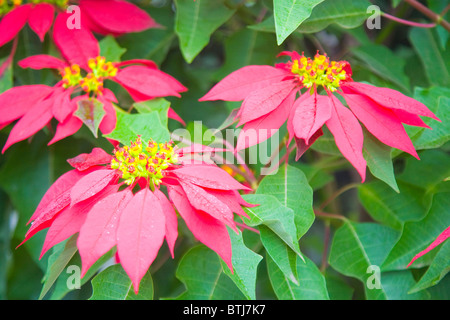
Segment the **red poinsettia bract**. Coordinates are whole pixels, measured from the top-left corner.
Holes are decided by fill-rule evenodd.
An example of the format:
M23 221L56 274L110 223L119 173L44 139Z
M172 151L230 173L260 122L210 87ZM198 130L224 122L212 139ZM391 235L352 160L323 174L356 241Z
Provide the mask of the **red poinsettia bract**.
M231 247L227 226L236 231L234 212L239 216L247 216L241 206L252 206L243 200L238 191L249 189L235 180L226 172L214 164L193 160L193 152L197 153L201 149L189 147L178 149L170 143L156 143L152 141L145 145L139 138L129 146L116 148L113 156L96 147L88 154L82 154L67 161L75 168L60 177L47 191L30 220L33 221L25 237L24 242L41 230L48 228L41 256L56 244L78 233L77 245L82 261L82 276L103 255L116 246L117 257L132 281L135 291L138 292L139 283L153 261L165 239L173 257L175 244L178 234L176 209L196 239L215 251L232 270Z
M322 128L325 124L334 137L337 146L341 152L358 171L363 181L365 177L366 163L362 153L363 143L363 133L360 122L366 127L368 131L383 143L406 152L418 158L414 147L402 124L429 128L419 116L424 116L439 120L425 105L395 90L388 88L381 88L371 85L353 81L350 64L345 61L331 61L326 55L316 54L312 60L295 52L283 52L279 55L288 56L292 59L286 63L279 63L275 67L264 65L253 65L244 67L235 71L216 84L200 101L212 100L243 101L236 117L239 121L237 126L244 125L238 139L236 149L240 150L259 143L268 138L287 121L287 128L290 136L289 143L294 137L297 147L297 160L323 133ZM345 101L348 109L335 94L339 94Z
M81 0L77 1L67 0L48 0L36 1L25 3L21 0L5 0L0 2L0 47L15 38L22 28L28 23L29 27L38 35L42 42L45 36L52 26L54 21L55 13L57 13L57 18L64 18L64 24L55 25L54 28L63 28L67 29L67 22L71 15L66 12L66 8L70 5L74 4L79 6L79 26L75 26L89 33L95 32L104 35L110 34L115 35L126 33L142 31L157 26L155 22L146 12L130 2L123 0ZM74 41L78 41L75 37Z
M84 122L73 113L77 110L79 100L98 100L103 106L105 115L100 124L99 129L104 134L109 134L116 126L116 113L113 105L117 100L113 92L103 87L104 80L110 80L118 83L126 89L135 101L145 101L156 97L175 96L179 97L181 93L187 90L182 84L172 77L160 70L154 62L147 60L134 60L119 62L111 62L100 56L99 44L95 38L80 34L84 39L82 48L72 43L72 36L66 36L73 31L62 28L55 35L64 60L46 54L32 56L19 61L19 65L24 68L41 69L46 68L55 69L61 76L61 80L52 87L45 85L27 85L14 87L0 94L0 127L5 126L19 119L12 130L2 151L3 152L13 144L28 138L44 127L54 117L58 122L56 132L50 144L60 140L77 132ZM168 116L182 122L181 118L170 108Z

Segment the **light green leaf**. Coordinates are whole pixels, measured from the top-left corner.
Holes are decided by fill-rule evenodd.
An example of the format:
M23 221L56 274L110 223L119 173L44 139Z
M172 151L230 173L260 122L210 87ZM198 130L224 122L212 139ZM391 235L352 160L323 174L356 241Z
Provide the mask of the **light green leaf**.
M232 247L232 256L233 274L223 260L220 260L225 274L229 276L245 296L248 299L256 300L256 288L257 268L259 263L263 258L245 246L242 237L242 233L237 234L233 231L229 231Z
M234 14L235 10L230 9L221 1L195 0L197 1L187 0L175 0L176 9L175 26L175 31L179 39L180 46L183 56L188 63L191 63L194 59L209 42L211 34L230 18Z
M329 300L329 298L325 278L317 267L309 258L305 257L306 263L302 261L301 262L297 256L297 263L298 285L296 285L287 279L270 257L267 257L267 264L270 280L275 293L280 300Z
M391 154L392 148L382 143L366 130L364 130L364 136L363 155L367 163L367 165L371 173L377 178L388 184L391 188L397 192L399 192L398 186L396 180L394 173L393 164Z
M111 139L117 140L127 146L131 141L135 141L138 135L141 135L141 140L146 141L153 140L160 143L170 141L170 135L168 129L162 124L159 116L159 112L155 111L149 113L133 114L129 114L122 112L117 112L117 122L115 130L111 133L104 136Z
M88 98L90 99L85 99L77 101L77 109L73 115L77 117L86 125L96 138L98 137L98 129L101 122L106 113L103 108L103 104L98 100L94 98Z
M120 62L121 60L121 56L127 51L126 49L119 46L116 41L114 37L110 35L108 35L99 41L100 50L101 56L105 57L106 61L113 62Z
M277 37L277 42L280 46L286 38L294 31L298 28L301 23L310 16L313 8L324 0L274 0L273 3L275 24L275 28Z
M288 165L280 167L276 173L272 175L265 176L262 180L255 194L265 194L275 196L282 205L293 210L294 214L294 219L297 230L297 239L300 239L309 229L314 221L315 215L312 207L313 199L313 193L312 189L309 185L305 175L300 169Z
M250 194L242 196L248 203L257 203L259 206L248 208L244 208L251 220L246 220L246 224L250 226L257 226L262 224L266 226L270 229L281 239L295 252L299 255L301 255L297 239L297 235L294 220L294 214L293 210L282 205L275 196L264 194Z
M312 33L317 32L325 28L331 24L336 24L343 28L354 28L363 24L369 15L367 12L367 8L371 5L370 1L364 0L357 1L351 0L335 0L331 1L325 1L315 7L310 17L303 22L298 29L298 31L303 32Z
M199 245L191 249L184 255L179 264L176 273L176 277L186 286L186 291L175 298L178 300L220 300L225 299L229 300L236 299L246 299L242 293L228 276L224 272L219 258L216 253L203 245Z
M7 90L11 88L13 85L13 70L11 61L8 61L9 57L2 59L0 59L0 66L2 66L3 67L6 62L6 67L0 75L0 93L2 93Z
M287 279L298 285L297 274L297 258L298 254L293 250L275 233L270 229L264 225L260 225L258 228L260 232L260 236L261 242L266 250L267 253L277 265L278 267L283 273ZM301 256L302 260L304 258Z
M149 100L135 103L133 106L140 113L149 113L154 111L158 111L160 119L163 126L167 126L168 124L168 111L170 107L170 102L163 98L157 98Z
M132 283L130 279L119 263L108 267L92 279L92 283L93 293L89 300L153 300L153 282L150 271L145 275L142 279L139 286L139 293L136 295L133 288Z
M339 272L345 275L359 279L365 285L366 293L368 299L384 299L388 298L386 292L383 287L370 289L367 284L373 274L369 268L379 268L389 253L398 238L399 233L389 227L373 223L355 223L347 221L337 230L333 238L329 258L329 262L332 267Z

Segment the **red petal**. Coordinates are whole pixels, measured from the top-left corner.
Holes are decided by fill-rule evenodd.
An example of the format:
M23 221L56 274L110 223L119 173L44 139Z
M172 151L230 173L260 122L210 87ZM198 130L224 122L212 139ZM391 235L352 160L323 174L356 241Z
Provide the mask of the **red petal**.
M239 101L243 100L254 91L270 86L281 81L287 74L286 72L271 66L261 65L251 65L239 69L233 72L224 78L211 89L206 95L199 99L199 101L217 100L234 101Z
M293 116L292 122L294 131L296 137L305 141L306 145L310 145L310 139L325 123L331 116L331 106L329 102L329 98L327 96L319 95L315 92L312 96L307 93L306 92L307 98L301 100L297 100L294 106L295 110Z
M390 109L382 108L372 100L365 96L354 94L343 94L343 96L352 111L356 116L375 137L388 146L402 150L418 158L417 153L412 143L403 126L394 113Z
M430 251L439 245L443 242L450 237L450 226L442 232L426 249L422 251L413 258L407 266L408 267L417 259Z
M232 263L231 259L232 255L230 238L226 226L218 220L201 211L195 210L190 204L186 196L181 188L176 186L170 186L168 189L170 198L173 202L178 211L186 223L187 226L194 236L198 240L217 253L221 257L232 271Z
M50 145L71 135L72 135L78 131L82 126L83 122L77 117L72 116L67 118L64 122L58 124L57 127L56 132L54 136L50 142L47 144Z
M88 200L78 203L72 207L68 206L55 218L47 232L44 244L41 253L40 258L53 246L65 240L74 234L80 231L81 228L86 219L88 213L96 203L105 197L116 192L117 192L118 186L114 185L104 189L104 190Z
M63 122L71 115L76 111L77 105L73 103L71 99L72 89L64 89L61 85L59 88L55 87L56 90L53 93L51 97L54 101L52 108L52 112L54 116L59 122Z
M213 189L226 190L232 190L236 189L251 190L251 189L241 184L225 171L219 167L207 165L196 165L192 166L186 166L170 171L181 180L185 180L191 183L199 186Z
M77 246L82 260L82 270L81 275L83 276L93 264L103 255L116 245L116 233L120 217L124 209L133 196L132 192L126 188L124 191L112 194L104 198L95 204L89 212L87 216L86 220L81 228L77 242Z
M385 108L397 109L405 111L411 114L413 114L430 117L436 120L440 121L424 104L397 91L389 88L381 88L363 83L353 82L346 82L342 88L345 93L359 93L367 96ZM349 92L349 89L354 92Z
M402 123L413 126L417 126L426 128L431 129L428 125L424 123L422 119L418 116L414 114L409 113L403 110L397 109L388 109L393 112Z
M36 55L28 57L19 61L18 65L23 68L29 68L39 70L45 68L57 69L61 69L67 66L67 63L53 56L48 55L44 54L39 54L41 55Z
M27 22L32 6L30 3L25 5L21 5L14 9L8 13L1 19L0 24L0 46L2 46L6 43L10 41L17 35Z
M30 27L39 37L42 43L44 40L45 35L52 25L55 11L53 5L46 3L38 3L40 4L35 4L30 14L28 19L28 23Z
M146 67L133 65L119 71L114 79L116 81L127 89L129 88L136 91L141 94L150 97L156 97L175 96L180 97L179 92L185 91L185 88L177 81L166 74L162 71ZM168 77L170 77L170 81Z
M278 131L278 130L288 118L290 111L293 106L296 94L293 90L280 105L273 111L259 118L246 123L239 135L236 147L236 151L238 151L260 143L268 139Z
M363 181L365 180L366 162L362 154L363 140L364 139L362 129L358 121L351 111L342 105L342 104L334 95L330 95L330 103L332 107L331 118L325 123L333 135L337 146L345 158L353 165L360 175Z
M233 220L233 213L229 207L225 204L202 188L187 182L179 181L192 207L196 209L207 213L218 220L228 225L234 229L237 230Z
M169 106L168 113L168 117L171 119L173 119L179 122L183 125L185 126L186 124L184 120L171 108Z
M306 143L304 139L296 138L295 137L296 148L297 148L295 161L296 160L297 162L300 158L309 148L319 137L323 135L323 132L321 128L315 132L309 139L309 143Z
M100 169L102 170L97 170L85 176L76 183L71 190L71 207L77 203L92 197L101 191L113 181L117 176L116 170L106 169Z
M82 12L88 15L91 21L100 27L100 30L108 31L108 33L118 34L122 33L139 32L156 26L157 25L153 19L149 16L147 12L141 9L135 5L126 1L118 0L80 0L80 8Z
M115 65L117 67L122 67L136 64L141 65L143 65L151 68L158 69L158 67L156 63L150 60L142 59L130 59L132 60L128 60L120 62L116 62Z
M11 88L1 94L0 95L0 123L8 123L21 117L41 100L47 97L54 89L53 87L42 85L25 85Z
M208 190L208 193L212 195L225 204L231 209L231 211L239 215L239 216L243 216L249 219L250 219L246 212L242 209L241 205L241 201L242 203L246 203L242 198L240 194L236 192L225 190L227 191L221 190ZM248 205L251 206L255 206L253 205Z
M62 210L70 204L70 190L77 181L83 177L83 174L75 170L71 170L57 179L47 191L43 197L28 223L33 222L26 234L22 244L38 232L50 226L51 223L60 211Z
M51 111L51 108L53 104L53 99L47 99L37 103L16 123L14 127L11 131L7 141L1 153L3 153L13 144L28 138L40 130L52 119L53 115Z
M158 199L165 216L165 223L166 221L165 232L166 232L165 237L170 251L173 259L174 255L174 249L176 240L178 236L178 223L177 216L175 210L170 202L167 198L165 194L158 189L156 189L154 193Z
M83 171L97 165L108 164L112 161L112 156L107 153L101 148L93 148L90 154L84 153L79 155L71 159L68 159L67 162L73 167L79 171Z
M66 24L70 15L64 12L63 13L59 13L55 21L53 29L53 38L56 45L67 61L71 64L77 64L84 69L88 69L88 59L99 57L100 51L99 44L94 36L90 31L83 27L79 29L69 29Z
M242 104L238 115L240 118L237 127L245 123L256 119L269 113L277 108L287 98L294 88L295 83L290 81L285 81L281 82L275 83L267 87L253 91L245 98Z
M144 188L133 197L124 210L121 217L117 231L117 244L118 252L122 266L132 281L135 293L138 292L140 281L147 271L156 256L163 242L165 234L165 216L158 199L149 189Z

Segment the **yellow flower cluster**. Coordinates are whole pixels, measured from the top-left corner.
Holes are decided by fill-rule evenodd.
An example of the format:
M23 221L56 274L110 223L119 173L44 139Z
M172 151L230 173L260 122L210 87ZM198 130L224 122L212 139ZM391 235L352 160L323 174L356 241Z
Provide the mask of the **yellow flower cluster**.
M344 69L345 63L338 61L332 61L325 55L321 55L317 53L313 59L302 56L299 60L294 60L292 64L291 72L298 75L299 80L305 87L310 88L314 86L322 86L333 92L339 88L341 80L345 80L347 76Z
M144 150L140 135L136 140L136 142L131 142L130 146L125 146L118 149L114 152L114 157L111 162L111 168L119 170L121 173L121 178L124 179L126 184L130 185L140 178L145 178L149 182L151 186L158 186L164 176L164 171L170 166L178 163L178 154L176 153L172 142L160 143L156 143L150 140Z
M90 71L85 77L81 76L80 70L79 66L75 64L69 67L64 68L64 69L61 73L63 80L63 84L64 88L73 87L80 85L83 90L88 93L102 94L103 88L103 81L105 78L112 77L116 76L118 69L110 62L106 62L106 59L103 57L99 57L88 60L88 64Z

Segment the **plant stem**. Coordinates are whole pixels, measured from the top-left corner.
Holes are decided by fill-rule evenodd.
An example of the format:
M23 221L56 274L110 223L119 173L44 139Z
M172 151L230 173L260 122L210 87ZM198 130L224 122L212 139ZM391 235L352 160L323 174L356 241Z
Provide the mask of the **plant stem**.
M381 13L382 16L396 22L411 26L417 27L428 28L432 28L436 26L436 23L419 23L403 19L390 15L386 13Z
M343 193L360 185L360 183L352 183L347 185L346 185L341 188L337 190L327 199L320 205L318 209L321 210L323 210L326 206Z
M437 14L431 10L427 7L416 0L403 0L406 2L417 10L419 11L429 18L434 22L440 25L450 32L450 23L445 20L441 15Z

